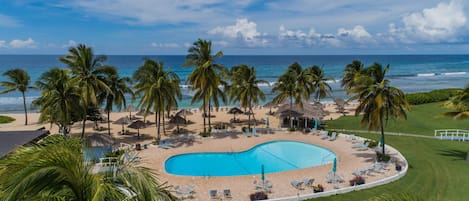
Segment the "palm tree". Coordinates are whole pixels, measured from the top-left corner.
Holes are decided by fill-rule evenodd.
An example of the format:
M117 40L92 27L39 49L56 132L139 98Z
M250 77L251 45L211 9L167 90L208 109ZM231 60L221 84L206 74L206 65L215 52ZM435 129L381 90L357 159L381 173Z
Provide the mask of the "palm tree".
M73 74L72 81L79 87L81 96L81 101L82 107L86 110L91 107L97 107L97 94L102 91L110 92L110 90L106 83L98 78L99 73L98 69L107 58L106 56L99 56L95 57L92 49L81 44L76 47L71 47L69 50L69 54L63 57L60 57L59 60L67 65L71 70L72 76ZM82 135L81 133L82 138L84 137L86 118L86 112L84 112L83 115Z
M364 70L359 79L357 79L354 87L350 89L351 94L355 94L351 98L351 100L358 100L359 104L355 111L355 115L357 116L362 113L363 115L361 122L367 125L369 130L373 128L380 129L381 133L382 153L382 160L385 156L385 154L384 122L387 122L390 117L394 119L402 117L405 119L407 118L406 111L410 109L410 107L403 92L397 88L389 85L389 80L385 79L386 74L389 70L389 64L383 69L381 65L376 63Z
M163 62L159 62L155 60L146 59L143 65L135 72L133 76L136 83L134 86L135 90L135 94L141 96L139 107L143 107L145 112L148 113L152 109L156 112L155 118L157 133L157 141L160 141L160 131L161 115L164 119L164 112L168 105L177 105L176 99L182 97L179 85L180 80L176 73L169 71L165 71L163 68Z
M211 126L210 115L211 101L211 97L214 103L217 108L219 103L218 96L222 97L222 101L227 101L223 91L218 88L222 83L220 73L226 71L225 67L219 64L214 63L216 58L220 58L224 54L220 51L213 55L212 56L211 41L199 39L198 41L194 42L192 47L190 47L188 51L189 53L186 57L186 61L182 66L194 66L196 67L186 80L191 84L191 90L197 90L191 101L192 104L198 101L203 101L202 107L204 114L204 132L207 132L206 127L206 121L207 107L208 109L208 118L209 129Z
M346 66L343 72L344 72L343 79L342 77L341 83L341 87L343 87L347 93L348 94L349 94L349 90L355 86L356 82L356 81L360 76L364 69L364 65L358 60L354 60L354 61Z
M258 80L256 77L256 72L254 68L243 64L243 65L236 66L231 69L229 75L231 82L231 84L227 90L230 96L231 101L236 100L240 102L241 107L245 107L249 108L248 119L248 128L250 128L251 123L250 119L251 113L255 122L255 117L252 108L253 104L258 104L260 100L265 100L265 95L263 91L259 87L260 84L269 84L269 82L262 80Z
M48 137L42 142L36 145L21 147L0 161L0 189L3 193L0 197L1 200L9 201L18 200L60 200L83 201L94 200L98 201L111 200L173 200L174 197L169 193L168 188L165 184L160 184L155 176L150 169L139 166L139 162L131 158L122 157L116 163L116 170L103 173L92 173L93 164L84 160L82 152L81 141L77 138L65 138L57 135Z
M313 81L312 68L307 68L303 70L300 64L295 62L289 66L284 74L280 76L278 80L274 85L272 92L274 93L278 93L273 100L274 103L279 104L283 102L288 98L290 99L290 107L292 108L294 102L303 108L303 100L309 100L311 95L314 91L314 88L312 86ZM290 127L293 127L290 114L289 118L291 123Z
M40 106L40 115L39 122L48 122L52 124L56 124L64 135L68 134L71 125L75 122L82 118L83 107L81 109L79 87L71 83L71 79L69 75L69 71L64 69L54 68L41 75L36 84L42 91L41 97L33 101L33 105L37 105Z
M35 89L35 87L31 86L29 86L30 82L30 77L27 72L23 69L12 69L3 73L3 77L4 76L11 81L4 81L0 82L0 86L7 89L3 90L5 91L0 92L0 94L3 94L18 90L19 91L21 92L23 99L23 103L25 115L25 125L29 124L28 123L27 109L26 102L25 92L29 89Z
M320 98L324 98L328 95L332 97L331 93L332 89L328 82L331 81L335 81L335 79L331 77L325 77L324 71L319 67L315 65L309 68L309 70L313 76L311 76L312 80L312 90L310 91L315 91L316 95L316 102L320 102Z
M133 94L132 89L127 85L132 81L127 77L119 77L119 75L116 68L112 66L103 66L97 70L104 76L99 79L104 81L110 90L109 92L104 90L98 95L98 102L104 105L107 115L108 131L108 135L111 135L110 130L110 113L113 109L113 105L115 105L119 111L124 107L126 107L126 99L125 94Z

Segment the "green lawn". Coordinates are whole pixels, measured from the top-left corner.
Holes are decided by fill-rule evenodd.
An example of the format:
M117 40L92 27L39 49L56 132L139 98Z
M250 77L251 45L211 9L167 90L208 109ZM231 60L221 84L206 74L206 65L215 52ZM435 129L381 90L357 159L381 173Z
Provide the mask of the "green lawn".
M444 116L443 113L451 111L440 107L441 103L431 103L422 105L412 106L411 110L408 114L407 120L389 120L387 126L385 127L385 131L394 132L410 133L426 135L434 135L434 129L447 129L452 128L469 130L469 119L461 120L454 120L450 117ZM327 123L328 129L340 129L363 130L367 130L367 127L360 124L361 117L347 116Z
M469 188L469 163L464 162L469 145L469 142L445 141L434 139L386 135L386 143L398 149L407 159L410 165L409 171L405 177L393 183L370 189L339 195L315 199L313 200L336 201L346 200L355 201L359 201L366 200L372 197L387 194L394 195L400 193L410 193L419 196L422 200L437 201L458 201L469 200L469 193L466 192ZM390 122L385 131L422 134L425 135L433 135L433 129L452 128L469 129L469 120L454 120L441 114L449 110L440 108L440 103L433 103L417 106L413 106L412 110L409 114L407 121ZM360 120L356 117L344 117L337 120L328 122L329 128L338 128L358 130L367 128L360 128L356 126ZM362 134L361 136L377 140L380 135L372 134Z
M9 123L15 121L15 119L11 117L7 116L4 116L0 115L0 124L7 123Z
M398 149L407 159L410 165L407 175L401 179L393 183L370 189L335 196L313 199L321 201L340 201L344 200L357 201L365 200L386 193L392 195L398 193L411 193L416 195L425 200L431 201L444 200L458 201L469 200L469 193L466 192L469 188L469 163L465 163L466 152L469 148L469 143L465 142L443 141L435 139L429 139L399 136L387 136L387 143ZM378 139L377 135L364 134L363 137Z

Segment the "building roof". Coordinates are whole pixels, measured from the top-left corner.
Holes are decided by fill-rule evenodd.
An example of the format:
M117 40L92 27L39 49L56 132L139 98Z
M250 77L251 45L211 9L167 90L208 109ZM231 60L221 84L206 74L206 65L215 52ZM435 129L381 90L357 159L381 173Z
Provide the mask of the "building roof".
M49 131L42 128L41 129L29 131L0 131L0 158L4 157L4 156L12 151L16 148L23 145L27 144L31 142L34 142L48 135Z

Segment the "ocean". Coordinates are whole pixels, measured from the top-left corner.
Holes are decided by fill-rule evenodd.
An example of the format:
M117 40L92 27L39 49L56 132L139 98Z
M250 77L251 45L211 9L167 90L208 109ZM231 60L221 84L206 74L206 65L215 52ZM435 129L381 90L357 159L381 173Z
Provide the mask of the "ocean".
M283 74L286 68L294 62L298 62L304 67L315 65L322 67L325 72L326 76L335 78L336 82L331 82L334 97L348 99L347 95L340 87L340 81L344 67L354 60L359 60L367 66L375 62L385 65L390 64L390 70L387 75L392 85L398 87L407 93L421 92L444 88L461 88L469 83L469 55L345 55L283 56L225 56L215 61L229 68L240 64L244 64L255 67L258 79L262 79L272 83L276 81L279 75ZM121 76L131 76L136 69L143 64L144 58L156 59L164 62L165 68L176 72L182 80L181 86L184 98L179 102L179 108L198 107L198 105L191 105L190 101L192 93L184 81L194 68L181 66L185 59L185 55L175 56L116 55L111 55L105 64L117 67ZM67 68L58 59L61 55L0 55L0 74L11 68L24 68L30 75L33 84L41 74L54 67ZM15 113L23 111L21 94L16 92L0 95L0 113ZM40 96L40 90L31 90L26 93L28 106L36 98ZM261 87L267 95L267 102L273 97L270 86L266 85ZM0 76L0 81L5 80L4 76ZM138 101L134 101L130 104L136 105ZM323 101L331 101L331 98L327 98ZM235 103L229 103L226 105L235 105Z

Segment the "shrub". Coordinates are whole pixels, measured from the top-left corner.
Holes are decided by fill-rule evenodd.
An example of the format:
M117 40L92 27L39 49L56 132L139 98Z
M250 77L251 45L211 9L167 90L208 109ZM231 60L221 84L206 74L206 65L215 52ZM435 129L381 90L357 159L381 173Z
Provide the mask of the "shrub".
M262 200L268 199L268 195L264 192L257 192L250 194L250 199L251 201Z
M376 152L377 161L380 162L388 162L391 158L391 156L389 155L384 155L384 157L383 159L383 154L380 152Z
M408 102L412 105L416 105L428 103L439 102L448 100L450 98L458 93L462 89L438 89L440 90L435 90L428 92L424 92L408 94L406 96Z
M316 185L318 186L313 186L313 192L317 193L318 192L323 192L324 191L324 187L320 184Z
M365 142L363 143L365 143L369 142L369 146L367 147L372 148L373 148L377 146L378 146L378 142L374 140L365 140Z
M207 132L201 132L198 134L202 137L207 137L211 136L211 132L209 131Z
M17 119L8 116L4 116L0 115L0 123L3 123L1 124L5 123L9 123L14 121Z
M217 123L214 127L214 129L225 129L228 127L224 124L220 123L218 125Z
M296 128L295 127L291 127L287 129L289 130L288 131L292 132L296 131Z
M350 186L360 185L365 184L365 179L363 177L359 176L355 176L352 180L348 181L350 182Z
M123 155L125 151L123 150L116 150L118 151L110 152L107 153L106 152L105 157L119 157Z

